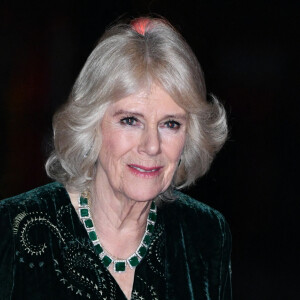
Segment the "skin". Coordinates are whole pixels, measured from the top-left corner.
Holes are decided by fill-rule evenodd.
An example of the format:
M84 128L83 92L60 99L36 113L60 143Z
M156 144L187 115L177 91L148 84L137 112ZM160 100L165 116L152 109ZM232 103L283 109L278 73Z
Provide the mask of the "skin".
M97 165L97 170L92 193L92 203L91 208L97 233L105 249L113 256L121 259L127 258L135 252L143 236L151 201L159 194L166 190L170 185L178 164L184 145L186 136L187 114L164 90L157 85L153 85L149 93L143 91L139 93L122 99L110 105L105 114L101 123L102 143ZM127 298L130 300L134 277L134 270L127 268L125 273L115 273L109 269ZM70 197L75 199L74 194Z

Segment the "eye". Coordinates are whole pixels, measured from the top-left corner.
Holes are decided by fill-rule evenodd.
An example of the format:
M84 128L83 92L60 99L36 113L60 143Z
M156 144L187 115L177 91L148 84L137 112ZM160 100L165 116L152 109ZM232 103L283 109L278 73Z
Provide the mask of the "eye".
M126 118L122 118L120 121L121 124L124 125L134 126L139 121L134 117L124 117Z
M165 126L170 129L175 129L175 130L180 128L181 124L178 122L173 120L169 120L163 124L165 125Z

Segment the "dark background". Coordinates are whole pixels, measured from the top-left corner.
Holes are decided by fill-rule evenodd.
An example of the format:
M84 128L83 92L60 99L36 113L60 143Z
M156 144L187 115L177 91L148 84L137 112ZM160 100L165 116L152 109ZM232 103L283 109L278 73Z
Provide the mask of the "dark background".
M233 298L243 300L298 299L299 266L297 240L299 235L296 221L299 209L297 153L299 118L296 67L298 51L295 46L299 36L297 32L299 8L295 1L171 1L113 0L109 1L41 1L37 3L30 1L2 1L0 5L0 24L1 37L0 58L1 62L0 79L1 94L0 111L0 198L9 197L51 181L45 175L43 166L51 147L51 119L54 112L66 99L74 81L89 54L105 28L119 17L134 17L150 12L165 16L184 36L195 52L205 72L208 91L212 92L222 100L228 112L230 131L229 140L214 162L210 171L197 185L188 191L191 195L221 211L229 222L233 237L232 263L233 267Z

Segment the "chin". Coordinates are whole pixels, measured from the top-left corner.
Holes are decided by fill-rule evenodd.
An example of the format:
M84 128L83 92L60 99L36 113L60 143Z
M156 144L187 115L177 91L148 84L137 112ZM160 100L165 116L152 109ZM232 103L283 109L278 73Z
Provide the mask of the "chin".
M135 201L142 202L150 201L156 198L159 193L160 195L161 191L162 190L156 191L158 192L152 191L143 190L139 191L135 191L132 193L128 193L129 198Z

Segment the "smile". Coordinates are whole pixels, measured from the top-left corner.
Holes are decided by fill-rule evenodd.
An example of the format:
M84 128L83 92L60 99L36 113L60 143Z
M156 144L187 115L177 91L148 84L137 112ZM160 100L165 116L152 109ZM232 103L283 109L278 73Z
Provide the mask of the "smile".
M157 167L146 167L138 165L132 164L128 165L128 166L130 169L135 175L142 176L151 177L156 176L161 172L159 172L162 168L161 166Z

